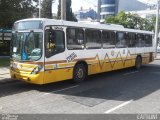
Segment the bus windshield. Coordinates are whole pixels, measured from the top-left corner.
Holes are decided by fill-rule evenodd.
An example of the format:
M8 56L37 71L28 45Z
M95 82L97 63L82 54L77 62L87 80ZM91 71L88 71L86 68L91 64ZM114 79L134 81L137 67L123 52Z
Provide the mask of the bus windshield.
M17 32L13 33L12 37L11 52L11 56L14 60L25 61L35 61L40 59L42 55L42 32L36 32L30 31L32 32Z
M22 30L35 29L42 29L43 28L43 24L42 21L36 20L38 21L23 21L15 23L13 27L14 30Z

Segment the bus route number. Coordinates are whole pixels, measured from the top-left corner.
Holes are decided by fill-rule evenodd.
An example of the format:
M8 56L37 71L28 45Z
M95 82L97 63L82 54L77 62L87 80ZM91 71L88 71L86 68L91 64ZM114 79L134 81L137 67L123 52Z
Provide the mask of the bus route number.
M54 28L55 30L59 30L63 31L63 28L59 26L55 26Z

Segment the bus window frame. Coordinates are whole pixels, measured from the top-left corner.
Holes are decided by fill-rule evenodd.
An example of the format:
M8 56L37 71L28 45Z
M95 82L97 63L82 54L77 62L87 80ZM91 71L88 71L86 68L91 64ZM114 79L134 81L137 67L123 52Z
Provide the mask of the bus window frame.
M145 43L143 47L141 43L143 42L141 42L139 47L139 42L138 35L143 35L143 37L142 41L145 41L145 34L143 33L137 33L136 36L136 46L137 48L141 48L145 47Z
M127 40L127 44L128 48L136 48L137 38L137 33L135 32L127 32L126 35ZM129 42L130 42L129 38L129 34L134 34L134 41L132 38L133 43L136 43L131 45L133 46L129 46Z
M143 35L145 36L145 47L152 47L153 45L153 40L152 35L148 34ZM147 46L146 45L146 36L149 36L151 41L151 45Z
M66 45L65 45L68 51L69 50L84 50L86 47L85 34L85 29L80 27L72 27L68 26L67 28L66 26ZM73 48L75 49L69 49L68 47L68 43L67 30L70 29L76 29L83 30L83 44L84 44L83 48L79 49Z
M102 49L102 30L100 29L95 29L89 28L85 28L84 34L85 38L84 36L85 40L85 49L89 50L92 49ZM86 30L88 30L99 31L100 33L100 42L101 46L99 47L91 47L93 48L89 47L89 49L86 44L87 44L86 35Z
M116 31L110 30L102 30L101 34L102 48L105 49L111 49L116 48L116 43L115 45L116 39ZM114 47L104 47L103 34L103 32L109 32L111 33L109 34L114 33L114 39L113 37L114 40L113 42L114 44L113 43ZM108 38L111 39L111 38L112 37Z
M52 28L58 26L56 25L47 25L49 26L45 26L44 31L44 47L45 53L44 51L45 55L44 54L45 58L50 58L54 56L55 55L60 54L58 53L63 53L64 52L66 48L65 37L65 31L64 30L52 29L55 31L59 31L63 33L63 44L64 46L63 51L57 52L53 52L52 55L48 55L47 57L47 48L46 44L47 46L46 35L46 31L48 27L50 29L51 26Z
M115 38L115 47L118 48L128 48L127 41L127 32L125 31L116 31ZM117 34L119 33L124 33L124 37L126 44L126 46L123 45L122 47L118 47L117 44Z

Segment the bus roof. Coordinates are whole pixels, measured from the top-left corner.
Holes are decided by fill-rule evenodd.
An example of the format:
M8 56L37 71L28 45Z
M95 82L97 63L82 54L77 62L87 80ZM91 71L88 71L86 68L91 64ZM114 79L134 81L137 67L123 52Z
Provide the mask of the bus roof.
M60 20L51 19L43 18L28 18L30 19L25 19L17 21L15 23L19 22L28 21L35 21L33 20L37 21L39 20L43 21L44 25L58 25L62 26L61 25L73 27L89 28L94 29L110 30L117 31L127 32L140 33L150 34L154 34L154 33L150 31L140 30L134 29L124 28L124 27L120 25L110 24L111 25L105 24L97 24L83 23L75 22Z

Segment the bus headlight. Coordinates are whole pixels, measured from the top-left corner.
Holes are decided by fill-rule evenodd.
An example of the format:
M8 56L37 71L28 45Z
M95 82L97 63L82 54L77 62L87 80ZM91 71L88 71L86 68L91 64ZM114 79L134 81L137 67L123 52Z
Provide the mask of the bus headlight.
M43 66L42 65L38 65L38 66L34 68L31 74L37 74L42 70Z

